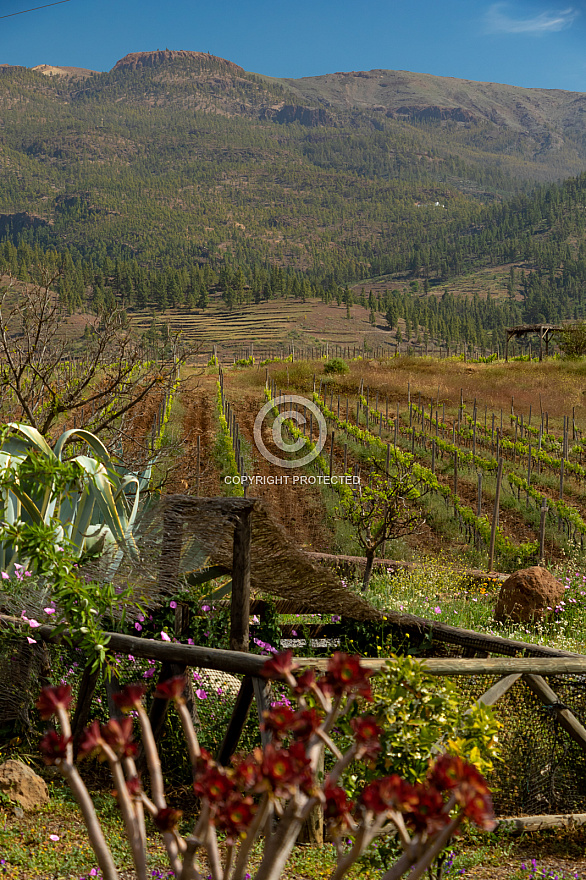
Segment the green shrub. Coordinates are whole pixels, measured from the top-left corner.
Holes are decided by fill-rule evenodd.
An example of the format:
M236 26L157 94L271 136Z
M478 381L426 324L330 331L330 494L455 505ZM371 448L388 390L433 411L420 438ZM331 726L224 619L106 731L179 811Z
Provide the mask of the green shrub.
M333 358L324 364L324 373L329 375L332 374L338 374L342 375L349 372L349 368L347 364L343 359L339 358Z

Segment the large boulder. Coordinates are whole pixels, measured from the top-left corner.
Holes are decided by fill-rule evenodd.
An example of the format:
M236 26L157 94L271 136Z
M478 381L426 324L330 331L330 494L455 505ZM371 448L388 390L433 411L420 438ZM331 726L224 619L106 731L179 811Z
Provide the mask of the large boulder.
M504 581L500 589L494 613L495 619L500 622L529 623L537 621L550 614L564 597L564 585L543 567L534 566L527 569L517 571Z
M0 790L12 800L17 802L24 810L30 810L49 803L49 796L47 786L42 778L35 773L32 769L20 761L10 759L0 766Z

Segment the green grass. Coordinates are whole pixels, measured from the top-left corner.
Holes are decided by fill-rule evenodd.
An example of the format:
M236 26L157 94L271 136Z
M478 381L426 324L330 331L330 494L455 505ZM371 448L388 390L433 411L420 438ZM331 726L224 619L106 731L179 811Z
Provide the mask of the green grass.
M49 783L51 804L18 819L3 797L0 807L0 876L9 880L87 880L96 875L97 865L78 809L64 782L59 779ZM563 830L515 834L504 828L490 835L467 827L462 836L453 840L447 850L443 876L447 878L465 877L476 868L493 869L496 876L510 880L574 880L579 876L572 868L562 871L550 867L561 857L570 863L582 858L586 841L586 829ZM335 864L335 851L330 843L320 848L303 845L296 846L285 868L282 880L324 880L329 877ZM110 793L92 792L94 803L118 868L125 871L131 869L132 863L118 810ZM149 850L149 877L170 878L165 851L159 836L152 827L147 829ZM349 880L377 880L382 873L377 852L373 850L372 857L368 856L348 874ZM260 861L263 841L255 845L250 870L252 876ZM507 875L495 872L504 864L509 866ZM185 818L182 831L188 832L191 816ZM51 835L60 838L52 841Z
M565 585L564 604L550 613L548 620L534 624L498 624L492 619L500 583L487 577L485 582L470 584L462 573L460 560L425 557L414 571L400 571L396 574L374 573L368 595L369 600L379 608L412 614L456 626L531 643L543 644L563 650L586 654L586 576L579 567L570 563L555 573Z

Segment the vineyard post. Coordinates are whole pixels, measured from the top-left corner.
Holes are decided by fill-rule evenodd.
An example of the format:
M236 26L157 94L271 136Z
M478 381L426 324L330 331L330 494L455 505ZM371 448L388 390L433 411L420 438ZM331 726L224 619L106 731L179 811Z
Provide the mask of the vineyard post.
M388 394L386 397L386 415L385 415L387 426L388 428L389 409L389 405Z
M340 396L338 393L337 400L337 417L339 421L340 415Z
M458 484L458 461L457 450L454 453L454 495L457 496Z
M545 565L545 530L547 513L548 511L546 498L543 497L540 515L539 551L539 565Z
M394 444L395 448L397 446L398 438L399 412L399 403L397 403L397 409L395 421L394 426Z
M314 372L313 377L313 393L315 393L316 387L316 375Z
M310 446L313 442L313 410L311 410L310 413L310 421L309 434Z
M198 433L197 439L196 454L196 496L200 496L200 445L201 437Z
M307 436L307 409L306 405L304 405L303 410L303 430L304 436Z
M494 556L496 536L497 525L499 509L503 466L503 458L499 456L497 472L495 497L490 539L489 552L488 571L492 571L494 564Z
M436 446L436 442L435 437L432 441L432 449L431 470L432 474L435 474L435 464Z
M530 505L530 495L529 491L531 478L532 454L531 444L529 441L528 450L528 458L527 481L527 487L528 485L526 504L528 508Z
M477 473L478 480L477 499L477 515L479 519L482 514L482 471L479 470Z
M413 426L412 430L411 447L411 453L414 457L415 451L415 429Z
M390 443L387 443L386 458L386 471L387 475L389 473L390 463Z
M347 470L347 451L348 447L346 442L344 445L344 474L346 474Z
M332 479L333 469L334 442L335 436L334 431L332 431L331 436L330 457L329 468L330 484Z
M409 383L408 381L408 406L410 406L411 402L410 381Z
M564 458L562 457L560 464L560 481L559 496L560 500L563 500L564 477Z
M359 425L360 405L360 398L359 396L357 400L356 415L356 423L357 427Z

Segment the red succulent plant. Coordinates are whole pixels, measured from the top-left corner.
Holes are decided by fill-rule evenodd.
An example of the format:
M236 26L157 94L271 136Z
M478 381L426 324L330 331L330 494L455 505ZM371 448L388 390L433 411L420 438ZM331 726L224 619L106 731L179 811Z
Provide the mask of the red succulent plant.
M66 684L59 684L61 685L44 687L41 691L40 695L35 704L43 720L49 720L60 708L67 710L72 702L72 690L70 685Z

